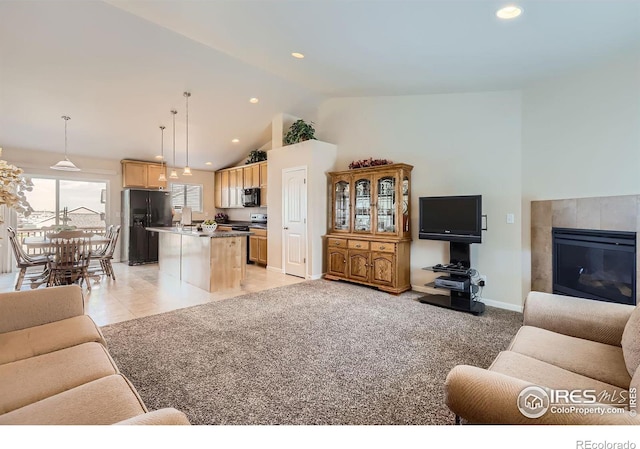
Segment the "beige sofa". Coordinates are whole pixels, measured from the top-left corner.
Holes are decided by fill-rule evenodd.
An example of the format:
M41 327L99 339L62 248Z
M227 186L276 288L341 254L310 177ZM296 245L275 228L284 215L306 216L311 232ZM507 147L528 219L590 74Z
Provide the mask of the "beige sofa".
M531 291L525 302L523 324L506 351L500 353L488 369L464 365L455 366L448 375L445 382L446 404L457 416L470 423L519 424L640 424L640 419L634 411L633 391L637 392L640 385L640 308L623 305ZM540 386L548 396L548 403L527 402L534 396L527 397L531 389L520 395L525 387ZM523 406L532 405L536 413L524 408L529 415L543 414L538 417L528 417L520 411ZM568 389L574 396L571 400L563 397Z
M149 412L133 386L120 372L108 352L101 332L91 318L84 314L84 303L81 289L75 285L0 294L0 424L60 424L67 425L82 424L93 425L116 424L190 424L183 412L170 408Z

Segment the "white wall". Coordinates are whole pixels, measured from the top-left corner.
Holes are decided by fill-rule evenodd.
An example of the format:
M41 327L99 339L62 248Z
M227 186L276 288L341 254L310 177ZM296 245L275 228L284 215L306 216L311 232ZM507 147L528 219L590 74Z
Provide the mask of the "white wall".
M328 201L327 194L328 190L327 173L335 169L335 164L337 149L335 145L315 140L311 140L279 148L272 149L268 154L268 207L269 211L268 228L268 269L282 271L283 267L282 252L283 245L282 232L283 213L282 182L282 170L287 168L300 167L307 167L307 226L308 248L307 278L319 278L323 272L323 242L322 237L327 233L328 213Z
M522 206L525 218L522 223L523 292L530 291L530 201L535 200L626 195L640 193L640 70L640 54L603 62L588 69L532 85L523 91L522 178Z
M345 169L352 160L372 157L388 159L413 165L411 194L412 210L411 281L415 288L421 288L436 275L421 269L426 266L448 261L448 243L417 239L418 197L423 196L469 194L483 194L483 213L488 215L488 231L483 232L483 243L472 247L472 265L489 278L482 296L518 309L522 304L521 279L521 231L519 223L521 212L521 94L516 91L499 92L393 97L342 98L328 100L320 106L318 117L318 138L335 143L338 147L337 170ZM516 225L507 225L505 219L508 212L516 215Z

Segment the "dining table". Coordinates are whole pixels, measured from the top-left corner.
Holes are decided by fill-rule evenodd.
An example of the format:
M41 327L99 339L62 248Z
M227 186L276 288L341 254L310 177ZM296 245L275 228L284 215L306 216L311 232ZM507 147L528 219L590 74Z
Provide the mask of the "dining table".
M30 250L43 249L49 248L51 245L51 241L48 237L38 236L30 236L24 238L22 243ZM91 247L100 247L105 245L109 243L110 239L102 235L97 234L89 238ZM31 252L28 253L32 254Z

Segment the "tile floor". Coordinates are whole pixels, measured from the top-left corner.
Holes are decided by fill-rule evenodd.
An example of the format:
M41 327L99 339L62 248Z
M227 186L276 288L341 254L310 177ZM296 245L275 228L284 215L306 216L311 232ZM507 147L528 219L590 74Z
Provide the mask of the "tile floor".
M210 293L167 275L160 275L157 264L132 266L122 263L113 263L116 281L102 277L101 282L92 281L92 289L90 293L83 287L87 312L99 326L110 324L187 307L230 298L252 292L303 282L304 279L267 270L263 267L247 264L247 273L242 288ZM15 283L16 273L0 274L0 292L13 291ZM26 281L21 290L29 290L30 286Z

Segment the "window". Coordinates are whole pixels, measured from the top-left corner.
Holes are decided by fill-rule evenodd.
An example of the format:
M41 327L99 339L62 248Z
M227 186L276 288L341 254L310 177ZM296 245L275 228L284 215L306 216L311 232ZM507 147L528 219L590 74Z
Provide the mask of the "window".
M101 181L83 181L55 178L40 178L32 177L33 190L25 195L35 211L27 217L18 213L18 231L35 234L43 228L50 228L58 226L69 226L95 232L104 231L106 225L105 220L107 207L106 198L107 182Z
M180 209L183 207L190 207L193 212L203 212L203 206L202 202L203 192L203 185L171 183L171 204L173 209Z

